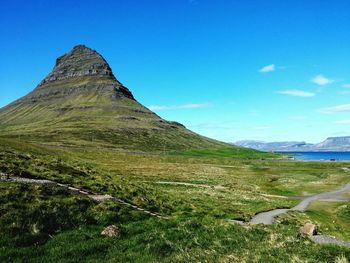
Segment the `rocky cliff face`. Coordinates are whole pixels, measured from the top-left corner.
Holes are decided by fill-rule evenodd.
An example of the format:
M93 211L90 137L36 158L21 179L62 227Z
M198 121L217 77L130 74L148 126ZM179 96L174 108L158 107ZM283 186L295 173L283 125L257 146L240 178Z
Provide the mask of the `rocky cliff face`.
M76 45L69 53L65 54L57 59L54 69L47 75L31 93L21 99L20 101L31 101L35 102L39 99L54 99L58 97L65 96L75 93L81 93L86 91L107 92L113 92L113 97L116 98L120 96L124 96L134 100L133 94L116 79L109 65L103 57L97 52L83 45Z
M56 64L53 70L38 86L39 88L56 81L64 80L70 78L86 76L93 76L105 78L114 80L120 84L116 79L112 72L111 68L102 56L95 51L83 45L76 45L72 50L72 51L56 59Z

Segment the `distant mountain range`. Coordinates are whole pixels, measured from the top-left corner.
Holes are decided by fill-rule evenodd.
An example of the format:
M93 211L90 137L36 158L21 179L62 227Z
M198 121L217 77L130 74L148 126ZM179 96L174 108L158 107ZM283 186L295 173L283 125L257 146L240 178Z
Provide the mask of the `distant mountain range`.
M341 137L330 137L320 143L314 144L303 142L294 141L276 142L268 142L252 140L246 140L238 141L233 144L240 146L259 150L264 151L281 151L285 152L298 151L350 151L350 136L345 136Z

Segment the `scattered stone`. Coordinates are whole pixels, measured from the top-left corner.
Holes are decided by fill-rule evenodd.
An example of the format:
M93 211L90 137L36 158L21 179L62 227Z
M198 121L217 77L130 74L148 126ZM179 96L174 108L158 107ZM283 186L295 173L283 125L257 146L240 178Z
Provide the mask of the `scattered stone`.
M107 227L101 232L101 236L102 235L110 237L115 237L120 235L120 231L118 227L114 225L111 225Z
M308 236L312 236L317 234L317 230L316 225L315 225L311 223L306 223L301 229L301 234Z

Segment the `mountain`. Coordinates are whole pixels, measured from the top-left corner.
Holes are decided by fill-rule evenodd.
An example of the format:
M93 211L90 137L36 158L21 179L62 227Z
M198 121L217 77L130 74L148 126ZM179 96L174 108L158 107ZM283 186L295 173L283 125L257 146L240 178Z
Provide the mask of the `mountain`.
M312 148L316 150L317 149L331 151L350 151L350 136L345 136L343 137L330 137L328 138L324 141L320 143L313 145L313 147Z
M308 144L304 142L289 141L283 142L267 142L251 140L244 140L240 141L237 141L235 144L243 147L255 149L263 151L277 151L275 150L282 151L288 149L294 149L296 150L300 148L306 147Z
M138 102L130 91L117 80L106 60L97 52L83 45L77 45L70 52L58 58L53 69L37 86L32 92L8 105L0 110L0 136L23 139L30 142L38 142L43 144L73 146L113 147L130 150L176 150L226 147L230 145L201 136L185 128L182 124L164 120Z
M263 151L350 151L350 136L346 136L344 137L330 137L321 143L313 144L302 142L289 141L285 142L266 142L260 141L248 140L236 141L235 145L243 147L250 148Z

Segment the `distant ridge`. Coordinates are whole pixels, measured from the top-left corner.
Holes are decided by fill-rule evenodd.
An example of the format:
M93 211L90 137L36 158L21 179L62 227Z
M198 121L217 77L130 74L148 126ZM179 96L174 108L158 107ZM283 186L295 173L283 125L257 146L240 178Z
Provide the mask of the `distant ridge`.
M303 142L285 141L287 142L268 142L249 140L238 141L234 144L238 146L259 150L264 151L283 151L287 152L298 151L350 151L350 136L344 136L342 137L330 137L320 143L314 144Z
M228 144L201 136L187 129L181 123L166 121L136 101L132 93L117 80L106 60L97 52L83 45L77 45L69 52L57 58L54 68L37 86L32 92L8 105L0 110L0 136L4 137L17 138L31 142L54 145L105 147L110 147L128 150L152 151L196 149L226 147L233 147Z

